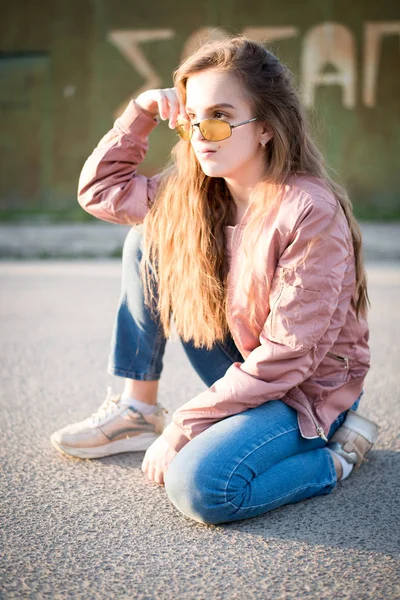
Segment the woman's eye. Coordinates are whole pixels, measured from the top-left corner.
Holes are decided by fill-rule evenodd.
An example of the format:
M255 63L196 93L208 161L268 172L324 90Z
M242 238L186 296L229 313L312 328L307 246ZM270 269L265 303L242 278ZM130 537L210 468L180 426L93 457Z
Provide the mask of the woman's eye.
M219 111L215 111L213 114L214 118L217 115L219 115L223 117L227 117L227 115L225 115L225 113ZM191 113L187 113L188 116L190 120L193 120L195 117L195 115Z

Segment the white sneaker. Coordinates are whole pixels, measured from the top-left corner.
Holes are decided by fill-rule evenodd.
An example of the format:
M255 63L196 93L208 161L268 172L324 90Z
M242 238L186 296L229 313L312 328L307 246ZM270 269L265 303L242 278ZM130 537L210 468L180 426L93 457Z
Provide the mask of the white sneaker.
M108 387L106 399L96 412L90 417L77 423L69 425L53 433L51 437L51 442L56 449L66 455L81 458L98 458L123 452L136 451L145 451L161 434L165 426L163 412L169 412L158 403L155 412L146 416L134 408L121 403L121 394L112 396L112 389Z

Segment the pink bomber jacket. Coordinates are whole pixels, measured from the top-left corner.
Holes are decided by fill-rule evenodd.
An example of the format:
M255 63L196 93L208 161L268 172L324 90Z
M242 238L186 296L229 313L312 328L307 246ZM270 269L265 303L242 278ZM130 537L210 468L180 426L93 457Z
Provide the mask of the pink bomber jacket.
M296 410L301 436L309 439L321 436L325 441L331 424L340 413L350 408L363 390L364 380L370 366L369 331L366 319L360 316L358 321L350 302L355 290L355 263L351 235L342 207L334 218L338 202L322 180L308 175L294 175L287 181L278 213L274 215L263 230L266 251L263 257L266 279L270 284L269 298L258 307L262 329L255 335L249 327L247 297L235 284L240 254L238 250L248 210L238 225L226 229L230 265L228 279L228 323L233 338L245 361L231 364L223 377L174 412L171 423L164 429L163 436L176 451L217 421L274 399L280 399ZM150 178L137 173L137 167L143 160L148 149L148 136L160 121L131 100L125 111L115 122L112 128L100 141L84 164L79 180L78 201L87 212L100 219L114 223L135 225L143 221L157 188L160 173ZM309 240L324 231L302 264ZM325 228L332 225L326 234Z

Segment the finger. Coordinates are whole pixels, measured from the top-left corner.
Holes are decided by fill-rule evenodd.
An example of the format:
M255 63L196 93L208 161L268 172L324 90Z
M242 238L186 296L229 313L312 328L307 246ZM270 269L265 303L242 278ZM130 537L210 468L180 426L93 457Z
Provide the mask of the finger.
M154 477L155 482L162 485L164 482L163 476L163 472L161 471L157 471L155 474L155 479Z
M164 473L162 469L159 468L155 470L154 475L154 480L156 483L163 484L164 482Z
M177 118L180 111L180 107L179 100L175 92L174 87L168 93L168 97L170 110L169 127L174 130L176 124Z
M150 481L154 481L154 477L155 473L154 467L151 465L149 465L149 467L147 471L147 476Z
M148 460L145 455L141 467L142 472L146 473L148 469Z
M168 117L169 113L169 109L168 100L165 94L165 90L160 90L160 95L158 99L159 115L162 120L166 120Z
M188 116L186 112L185 105L185 104L177 88L175 87L174 86L175 93L178 100L179 106L179 111L178 115L184 117L182 118L188 119Z

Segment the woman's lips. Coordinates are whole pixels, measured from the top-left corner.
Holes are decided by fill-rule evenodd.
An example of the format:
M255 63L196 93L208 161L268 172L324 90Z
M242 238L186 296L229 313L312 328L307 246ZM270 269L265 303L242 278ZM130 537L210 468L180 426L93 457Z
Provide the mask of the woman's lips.
M207 158L211 156L216 153L216 151L210 150L203 150L198 152L199 156L201 156L203 158Z

